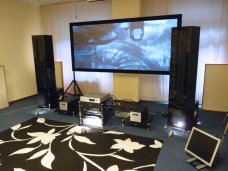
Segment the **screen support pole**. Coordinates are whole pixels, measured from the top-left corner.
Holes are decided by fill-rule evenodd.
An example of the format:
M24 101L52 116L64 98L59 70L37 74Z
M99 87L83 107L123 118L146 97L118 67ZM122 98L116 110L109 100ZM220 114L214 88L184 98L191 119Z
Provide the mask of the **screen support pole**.
M73 80L72 81L65 91L62 98L64 99L64 96L72 85L73 85L74 91L74 95L79 95L79 96L83 95L81 90L79 86L76 81L75 77L75 73L73 70Z

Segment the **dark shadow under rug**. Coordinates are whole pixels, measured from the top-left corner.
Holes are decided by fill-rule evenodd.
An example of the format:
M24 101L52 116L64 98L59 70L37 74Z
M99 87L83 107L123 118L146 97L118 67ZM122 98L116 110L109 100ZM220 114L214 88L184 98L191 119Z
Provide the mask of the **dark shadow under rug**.
M162 147L162 141L153 139L136 136L114 131L107 131L95 133L91 133L79 134L77 124L70 124L49 120L42 118L35 118L16 125L7 130L0 133L0 170L5 171L47 171L51 170L56 171L118 171L135 171L137 170L150 171L154 170L159 153Z

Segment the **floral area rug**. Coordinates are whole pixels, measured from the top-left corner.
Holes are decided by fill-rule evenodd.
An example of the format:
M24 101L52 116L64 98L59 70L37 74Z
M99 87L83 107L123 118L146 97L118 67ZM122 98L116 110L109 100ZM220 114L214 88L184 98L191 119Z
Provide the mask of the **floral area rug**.
M76 130L77 124L69 124L50 120L46 120L43 118L35 118L16 125L7 130L0 133L0 170L3 171L66 171L139 171L151 171L155 169L156 161L162 146L162 141L153 139L140 137L119 132L113 131L106 131L98 133L91 133L79 134Z

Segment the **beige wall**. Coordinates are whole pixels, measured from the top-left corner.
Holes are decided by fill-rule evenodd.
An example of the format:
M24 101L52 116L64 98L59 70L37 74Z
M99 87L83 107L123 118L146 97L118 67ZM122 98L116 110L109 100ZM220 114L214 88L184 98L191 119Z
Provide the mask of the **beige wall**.
M112 18L115 19L126 18L141 17L142 15L142 0L112 0Z
M0 65L4 65L5 69L6 82L7 86L8 97L9 101L13 101L19 99L30 96L37 93L36 86L35 74L33 54L32 46L31 35L37 34L41 34L41 15L40 8L21 2L17 0L0 0L0 21L1 25L0 30Z

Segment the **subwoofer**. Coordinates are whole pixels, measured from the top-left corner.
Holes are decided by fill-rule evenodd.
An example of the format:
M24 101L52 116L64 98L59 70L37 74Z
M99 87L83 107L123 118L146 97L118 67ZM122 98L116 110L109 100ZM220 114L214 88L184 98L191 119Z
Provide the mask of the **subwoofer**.
M195 116L198 116L194 113L199 110L196 106L197 102L195 101L196 83L197 76L198 58L199 45L200 31L200 27L192 26L188 26L190 27L186 27L174 28L172 29L171 46L171 54L170 73L169 96L168 119L168 125L175 126L173 118L177 118L179 116L183 118L189 122L195 122ZM189 130L194 123L185 123L185 125L191 125L189 126L184 126ZM179 119L175 119L176 122Z
M53 47L52 36L50 35L33 35L32 38L33 48L34 58L35 68L36 78L38 97L38 102L40 107L45 107L56 108L58 105L58 97L56 88L55 73L54 58Z

